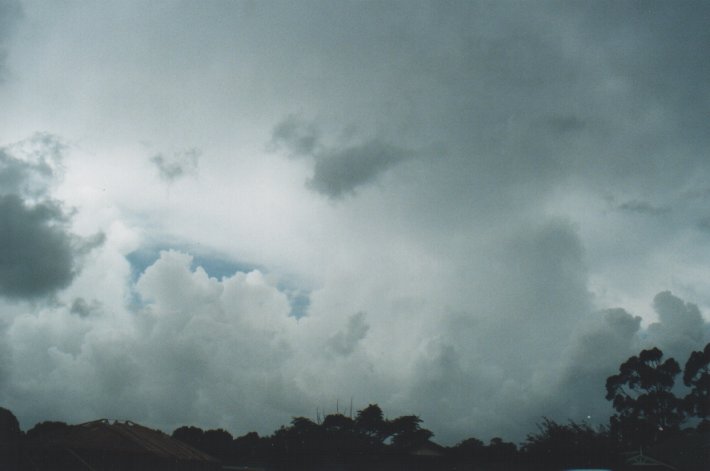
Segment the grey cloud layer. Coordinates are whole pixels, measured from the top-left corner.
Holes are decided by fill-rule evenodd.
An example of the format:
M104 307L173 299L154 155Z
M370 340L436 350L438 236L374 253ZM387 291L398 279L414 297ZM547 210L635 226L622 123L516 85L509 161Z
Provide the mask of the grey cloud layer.
M7 43L15 29L15 25L22 16L22 10L20 0L2 0L0 3L0 83L4 82L6 73L5 67L5 63L7 52Z
M73 5L28 2L22 39L7 59L19 81L2 85L12 117L23 130L49 121L92 150L74 179L85 219L111 229L106 243L87 257L88 275L76 274L76 248L60 205L48 200L55 171L47 140L44 153L5 149L0 156L0 205L22 236L5 242L57 254L54 275L44 294L70 283L55 305L38 310L10 309L0 329L0 387L24 423L53 417L71 421L107 416L129 418L169 429L185 423L267 433L296 415L311 415L316 407L350 397L380 403L390 414L418 413L445 444L469 436L523 439L543 414L558 420L605 420L604 379L637 350L655 343L681 360L708 340L708 201L710 122L707 2L461 2L200 3ZM263 268L212 279L183 253L166 252L132 283L125 255L150 240L187 240ZM145 176L146 153L130 157L132 143L154 141L158 149L184 149L198 141L205 156L196 180L197 156L188 152L156 153ZM131 166L130 180L102 173L99 185L114 190L114 200L93 188L92 167ZM289 293L309 292L307 303L276 289L279 270L295 272L311 284L291 287ZM180 194L151 194L156 173L165 183L184 182ZM115 189L124 186L137 190L128 196ZM339 204L312 197L304 188ZM132 294L140 300L125 307Z

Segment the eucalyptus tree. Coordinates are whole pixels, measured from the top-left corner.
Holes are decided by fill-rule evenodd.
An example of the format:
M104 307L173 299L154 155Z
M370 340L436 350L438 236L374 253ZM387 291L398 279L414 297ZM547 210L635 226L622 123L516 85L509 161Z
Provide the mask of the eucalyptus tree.
M606 383L606 399L611 401L616 413L610 420L611 430L626 446L633 447L641 446L655 442L665 436L678 430L685 417L683 402L673 394L672 390L675 384L675 378L681 371L679 364L673 358L663 359L663 352L657 348L641 351L638 356L633 356L620 365L618 374L608 377Z
M710 418L710 343L708 343L702 351L696 351L692 352L684 368L683 381L686 386L691 389L684 399L685 407L689 415L696 417L707 422Z

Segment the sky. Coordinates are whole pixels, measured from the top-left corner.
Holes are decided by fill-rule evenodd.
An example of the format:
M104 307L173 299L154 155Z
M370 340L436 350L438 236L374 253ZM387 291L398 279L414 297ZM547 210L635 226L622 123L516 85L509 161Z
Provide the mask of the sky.
M268 434L293 418L379 405L388 417L418 414L440 444L453 444L465 438L522 440L544 417L603 425L611 414L603 383L628 357L654 345L682 363L710 340L710 117L710 6L707 2L605 1L526 2L358 1L0 1L0 403L14 412L25 430L44 419L78 423L99 418L127 419L170 432L182 424Z

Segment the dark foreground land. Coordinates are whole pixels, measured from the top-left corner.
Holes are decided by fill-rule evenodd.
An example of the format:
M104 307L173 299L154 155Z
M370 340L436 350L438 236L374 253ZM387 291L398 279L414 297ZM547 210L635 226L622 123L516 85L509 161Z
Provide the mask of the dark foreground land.
M419 427L417 417L411 416L399 421L410 425L383 440L384 432L373 428L357 430L357 421L336 413L316 423L304 418L295 418L290 426L281 428L268 437L261 437L253 432L234 439L225 430L202 430L195 427L181 427L170 435L130 422L100 420L72 426L58 422L43 422L25 434L16 434L14 439L5 439L0 447L0 470L15 471L294 471L410 471L494 471L501 470L522 471L588 469L623 471L654 471L658 470L708 471L710 462L710 427L689 428L672 435L643 452L624 452L608 433L575 424L562 425L546 419L538 435L530 436L520 447L496 437L487 444L473 438L465 440L453 447L442 447L431 440L431 433ZM367 410L377 418L382 411L372 404Z

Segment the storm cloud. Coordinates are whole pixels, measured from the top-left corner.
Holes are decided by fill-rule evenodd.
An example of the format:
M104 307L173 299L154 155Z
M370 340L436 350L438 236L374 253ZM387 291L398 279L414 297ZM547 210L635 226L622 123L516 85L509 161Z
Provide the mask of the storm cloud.
M14 195L0 196L1 231L0 242L0 294L13 298L32 298L49 294L68 285L74 277L74 250L71 236L65 231L63 214L57 206L50 204L39 204L28 208L19 197Z
M708 4L701 2L377 2L115 3L62 5L28 0L20 4L24 21L17 20L15 3L3 3L0 25L10 20L14 33L0 32L0 48L7 50L0 100L4 118L0 139L8 144L0 152L1 261L0 392L25 428L40 420L82 421L103 417L127 418L166 430L184 424L268 433L290 419L354 397L354 408L377 402L389 415L418 414L440 443L451 444L470 436L523 440L542 416L603 424L612 410L604 397L604 381L627 358L654 344L681 362L708 341L710 242L707 223L710 133Z

